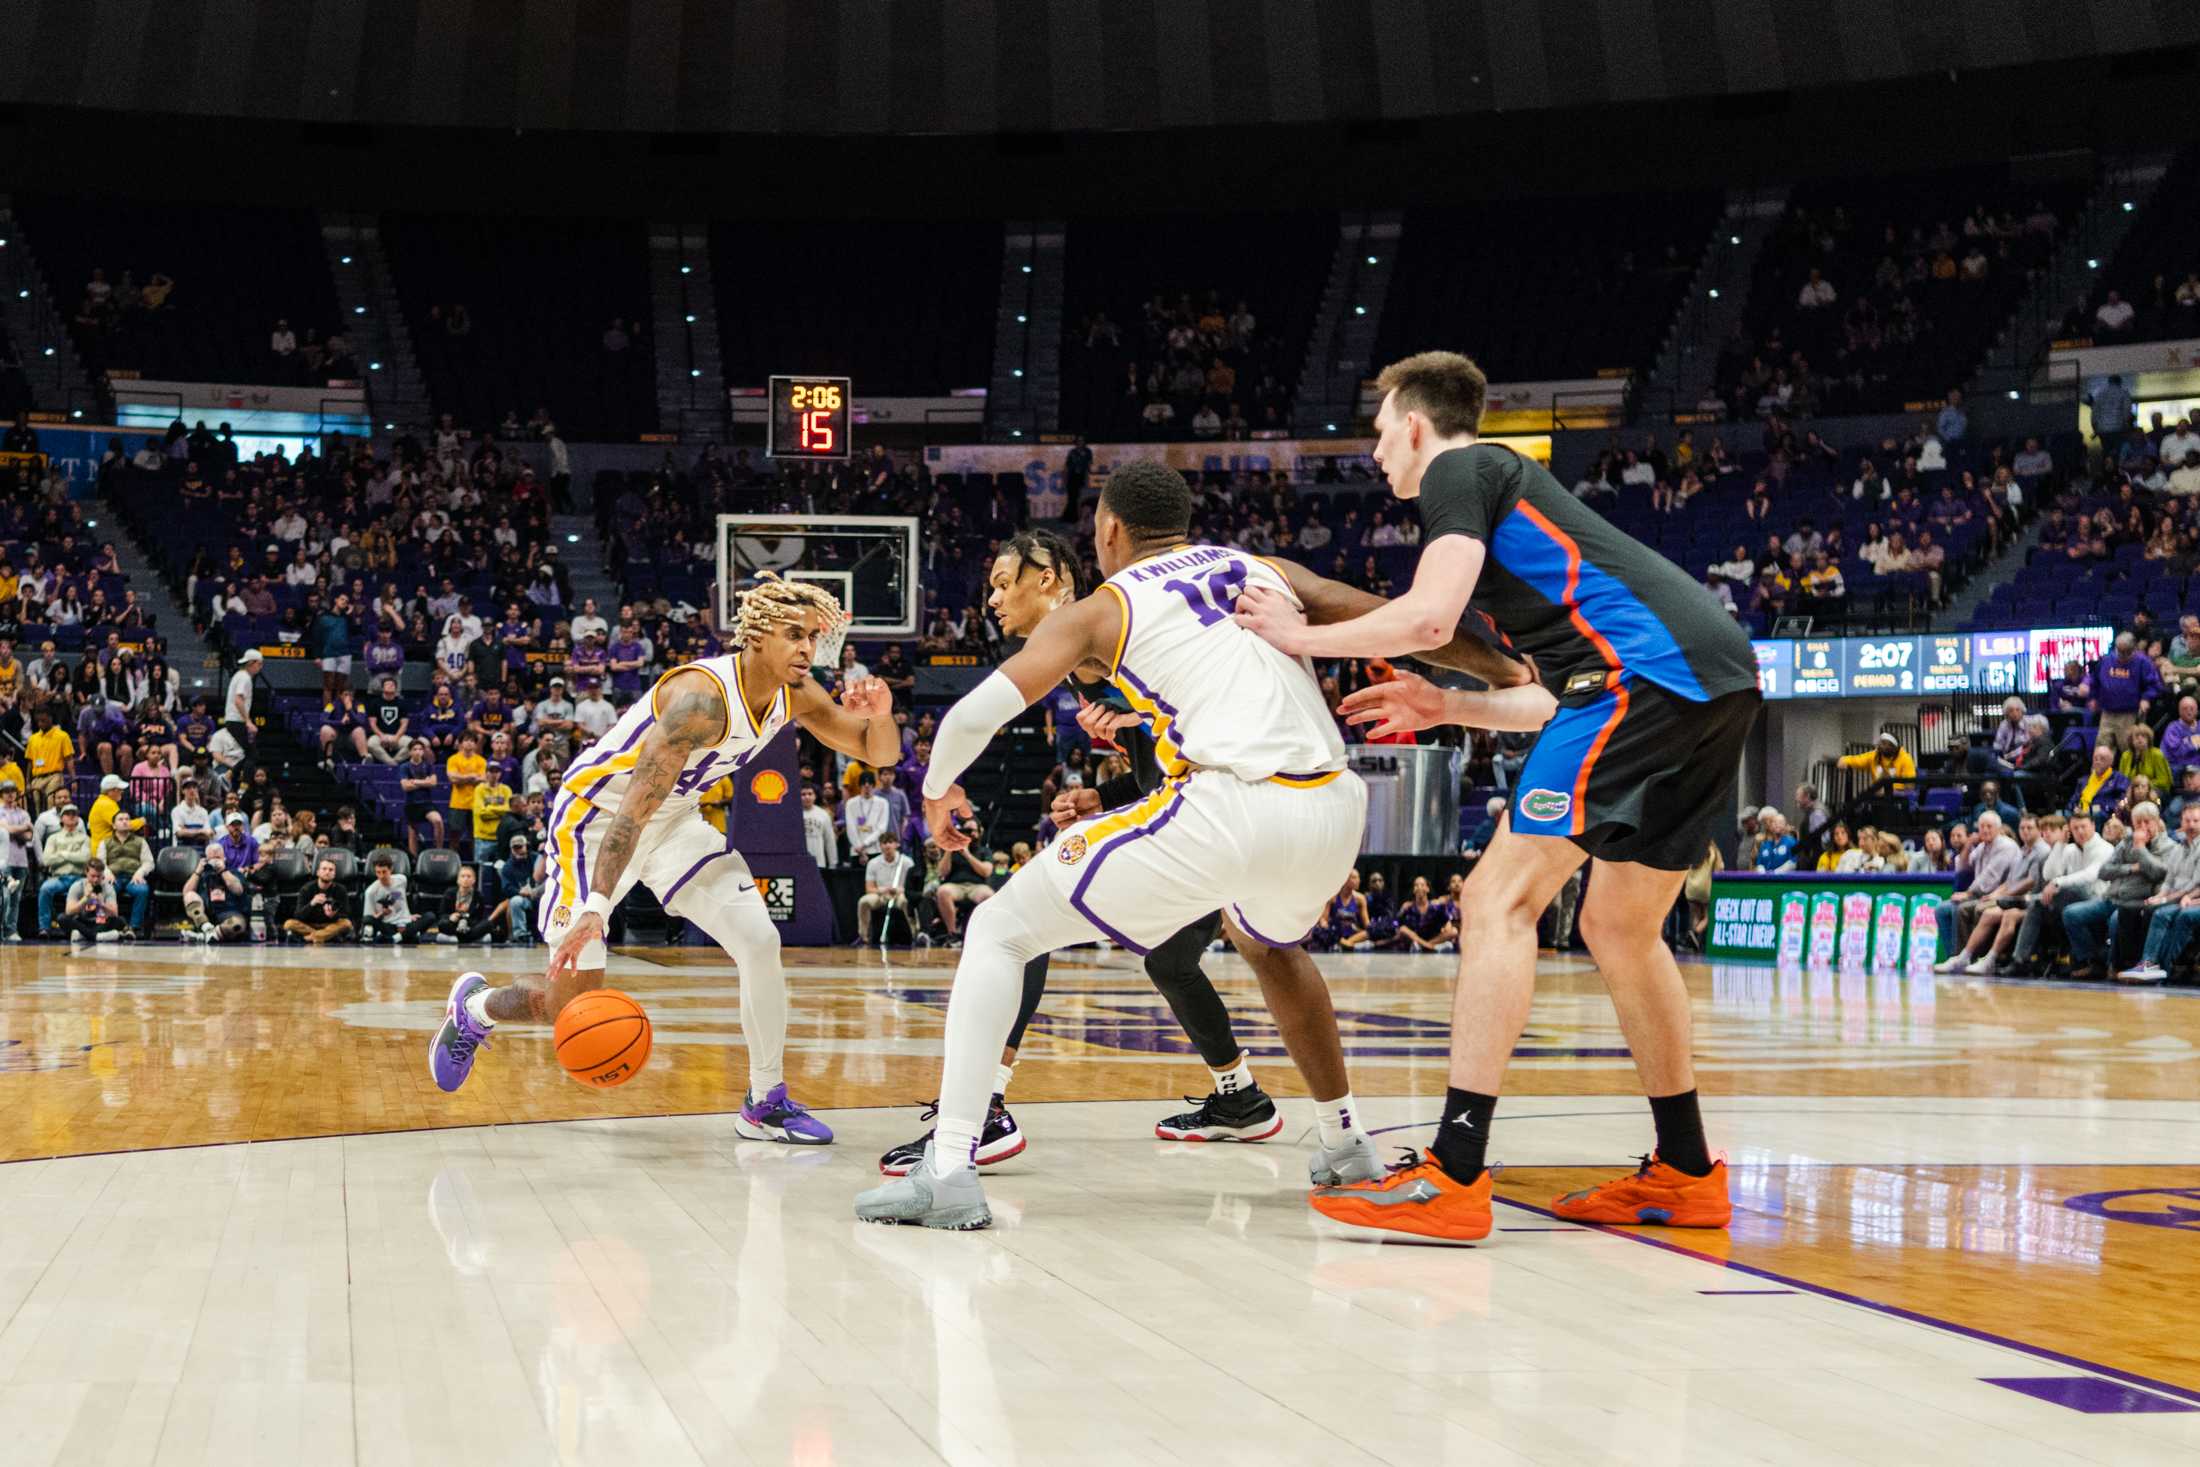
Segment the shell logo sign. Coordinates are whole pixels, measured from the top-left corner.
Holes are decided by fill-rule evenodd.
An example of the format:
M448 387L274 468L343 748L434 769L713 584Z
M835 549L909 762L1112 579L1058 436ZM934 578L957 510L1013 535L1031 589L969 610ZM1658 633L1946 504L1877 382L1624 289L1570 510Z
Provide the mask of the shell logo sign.
M750 793L758 803L766 805L777 805L787 796L789 786L786 777L776 769L766 769L758 772L751 780Z

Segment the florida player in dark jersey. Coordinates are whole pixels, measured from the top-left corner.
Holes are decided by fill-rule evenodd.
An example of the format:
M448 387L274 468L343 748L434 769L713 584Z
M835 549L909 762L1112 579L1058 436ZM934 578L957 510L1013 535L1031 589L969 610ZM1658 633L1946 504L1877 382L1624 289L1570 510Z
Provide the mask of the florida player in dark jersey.
M1690 998L1661 926L1718 821L1760 701L1753 650L1735 621L1683 570L1587 509L1536 462L1477 438L1487 387L1482 371L1464 355L1433 351L1399 361L1381 374L1375 457L1396 497L1418 504L1424 541L1412 587L1396 600L1353 620L1312 627L1286 601L1247 590L1236 616L1287 653L1322 657L1412 654L1445 641L1469 604L1487 615L1536 666L1541 681L1487 692L1445 691L1409 674L1356 692L1343 704L1349 718L1380 733L1453 723L1499 731L1539 731L1503 822L1463 889L1449 1089L1433 1147L1381 1181L1316 1190L1315 1210L1347 1226L1455 1241L1479 1239L1491 1231L1488 1131L1505 1067L1529 1015L1534 985L1537 917L1585 859L1595 863L1578 922L1610 992L1653 1111L1657 1149L1635 1174L1557 1200L1557 1214L1580 1221L1724 1227L1730 1216L1725 1167L1707 1152L1692 1070Z

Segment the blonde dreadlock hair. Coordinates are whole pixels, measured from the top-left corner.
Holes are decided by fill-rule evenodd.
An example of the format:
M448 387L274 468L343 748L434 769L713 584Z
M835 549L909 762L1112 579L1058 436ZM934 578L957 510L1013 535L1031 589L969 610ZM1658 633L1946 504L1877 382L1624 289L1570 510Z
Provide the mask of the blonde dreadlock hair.
M825 662L824 645L830 638L833 658L838 658L838 644L850 618L831 593L816 583L786 580L769 570L760 570L755 585L738 593L733 640L743 646L812 610L821 617L819 662Z

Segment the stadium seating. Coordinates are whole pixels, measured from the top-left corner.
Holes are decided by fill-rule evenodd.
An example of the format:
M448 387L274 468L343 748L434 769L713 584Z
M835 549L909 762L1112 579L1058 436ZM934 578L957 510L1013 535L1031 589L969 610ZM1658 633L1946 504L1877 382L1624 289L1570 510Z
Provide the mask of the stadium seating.
M383 219L382 234L435 409L472 428L546 405L566 439L630 439L656 428L655 367L647 330L652 314L645 225L623 220L490 218L393 214ZM607 350L604 336L614 320L624 322L630 340L622 351Z
M1380 363L1438 346L1467 350L1496 382L1585 378L1605 369L1647 367L1696 267L1720 210L1716 193L1643 197L1528 200L1408 211L1375 355Z
M1263 215L1072 220L1067 231L1061 382L1061 426L1095 439L1140 436L1145 395L1126 394L1126 373L1136 363L1143 377L1171 355L1161 332L1148 325L1148 306L1158 298L1173 308L1181 302L1193 315L1212 307L1226 316L1243 300L1257 321L1249 344L1220 351L1236 374L1232 394L1253 428L1261 428L1272 406L1278 427L1287 424L1291 388L1295 387L1337 239L1337 216L1328 212ZM1161 436L1190 437L1188 404L1202 393L1173 396L1178 418ZM1088 343L1086 324L1100 312L1113 324L1117 340ZM1272 375L1282 390L1266 403L1256 397L1262 378ZM1194 365L1208 367L1212 354L1200 351Z
M2084 184L2011 183L2002 169L1962 168L1918 175L1807 182L1796 186L1778 230L1768 239L1755 268L1740 343L1729 343L1719 366L1719 386L1737 417L1755 416L1765 376L1803 357L1819 414L1899 410L1908 402L1938 399L1969 375L2086 200ZM1835 293L1831 303L1807 308L1799 299L1815 268ZM1986 259L1983 279L1962 279L1961 264L1975 244ZM1934 278L1936 262L1951 278Z
M2200 213L2192 206L2196 189L2200 189L2200 148L2182 153L2162 178L2150 203L2137 217L2119 248L2098 274L2081 319L2066 323L2066 334L2100 340L2117 339L2102 330L2092 315L2113 288L2135 309L2134 320L2119 339L2145 341L2200 337L2200 296L2183 305L2176 300L2177 289L2200 270Z
M848 374L864 395L931 395L988 384L991 369L1002 241L999 223L865 221L862 225L742 220L717 222L710 243L727 385L762 387L774 373ZM789 289L792 271L832 284L825 290Z
M303 348L311 332L324 342L343 325L316 218L310 211L18 196L14 205L33 247L57 310L73 320L72 337L90 370L130 369L150 379L280 385L355 374L355 366L315 373L302 357L278 362L269 343L278 320L286 320ZM161 275L175 282L164 303L151 310L120 304L129 286L141 290ZM85 320L82 308L95 269L114 290L112 309Z

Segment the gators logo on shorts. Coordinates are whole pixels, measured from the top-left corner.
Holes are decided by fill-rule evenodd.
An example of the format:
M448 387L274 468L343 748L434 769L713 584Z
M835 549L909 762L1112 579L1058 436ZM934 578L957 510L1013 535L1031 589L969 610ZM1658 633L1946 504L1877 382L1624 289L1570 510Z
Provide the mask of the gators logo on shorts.
M1083 835L1071 835L1064 840L1059 848L1057 858L1061 863L1074 865L1084 858L1088 850L1087 841Z
M1523 793L1519 801L1519 808L1523 816L1536 822L1549 822L1564 818L1571 811L1572 801L1571 795L1545 788L1535 788Z

